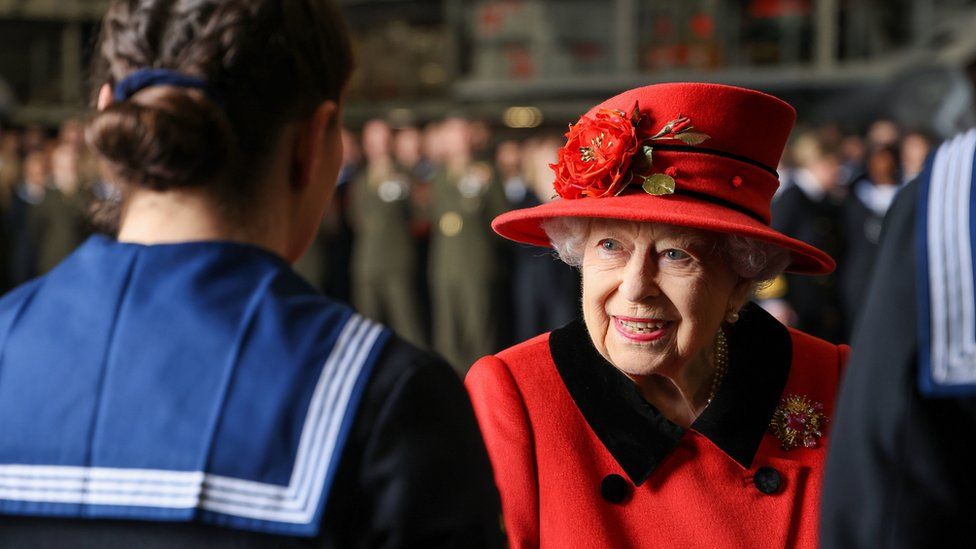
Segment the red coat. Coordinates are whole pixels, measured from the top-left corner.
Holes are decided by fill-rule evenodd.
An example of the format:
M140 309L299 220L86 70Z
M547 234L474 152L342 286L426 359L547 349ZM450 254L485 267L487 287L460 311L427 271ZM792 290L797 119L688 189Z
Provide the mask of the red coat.
M788 331L758 308L750 308L729 333L730 363L726 377L714 400L688 430L668 421L641 398L635 386L596 353L580 321L478 361L465 379L487 444L502 499L505 525L512 547L793 547L815 547L826 433L813 448L782 449L780 441L767 428L782 397L795 394L823 404L823 413L830 418L847 349L795 331Z

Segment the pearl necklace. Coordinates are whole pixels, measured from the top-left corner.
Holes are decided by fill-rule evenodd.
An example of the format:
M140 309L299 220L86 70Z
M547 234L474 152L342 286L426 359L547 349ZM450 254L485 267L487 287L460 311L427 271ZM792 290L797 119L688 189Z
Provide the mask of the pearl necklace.
M711 386L706 406L710 404L716 395L718 390L722 383L727 372L728 366L728 347L726 338L722 329L719 329L715 343L715 369L713 375Z

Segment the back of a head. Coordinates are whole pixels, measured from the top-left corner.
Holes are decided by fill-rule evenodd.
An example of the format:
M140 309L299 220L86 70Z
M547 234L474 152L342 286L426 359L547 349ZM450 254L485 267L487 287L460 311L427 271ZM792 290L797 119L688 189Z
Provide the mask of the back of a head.
M86 137L115 180L124 185L159 191L193 187L209 187L228 203L245 204L254 194L253 183L286 123L309 116L323 100L339 101L352 69L351 49L345 24L331 0L115 0L104 19L96 61L95 84L115 87L126 77L141 69L163 69L204 81L205 90L166 85L146 87L98 112L89 125Z

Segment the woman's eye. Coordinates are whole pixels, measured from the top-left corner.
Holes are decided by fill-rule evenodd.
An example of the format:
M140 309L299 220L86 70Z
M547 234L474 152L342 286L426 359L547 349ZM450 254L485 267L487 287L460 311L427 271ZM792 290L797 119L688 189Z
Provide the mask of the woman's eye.
M681 250L677 249L668 249L663 254L665 258L671 261L680 261L690 259L691 256L687 253Z
M598 244L601 249L605 251L617 251L621 249L620 243L612 239L603 239Z

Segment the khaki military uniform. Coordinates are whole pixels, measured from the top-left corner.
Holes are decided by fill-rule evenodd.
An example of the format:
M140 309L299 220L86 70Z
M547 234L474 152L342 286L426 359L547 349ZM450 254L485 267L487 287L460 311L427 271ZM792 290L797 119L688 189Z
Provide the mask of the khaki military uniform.
M495 179L488 164L478 161L455 173L443 168L435 177L433 184L433 200L430 214L432 225L430 275L433 318L434 348L463 374L479 358L497 351L501 346L500 326L503 301L500 292L507 266L499 264L503 243L490 229L491 220L508 209L504 191Z
M40 274L47 273L85 241L89 232L86 219L87 197L80 192L69 195L55 189L48 189L45 193L42 201L38 203L28 215L28 230L32 241L36 246L36 273Z
M410 342L423 347L428 346L419 283L420 269L417 242L410 230L415 214L413 204L410 198L412 183L408 174L391 164L388 168L368 167L352 184L352 222L355 238L352 255L353 303L362 314L390 326Z

